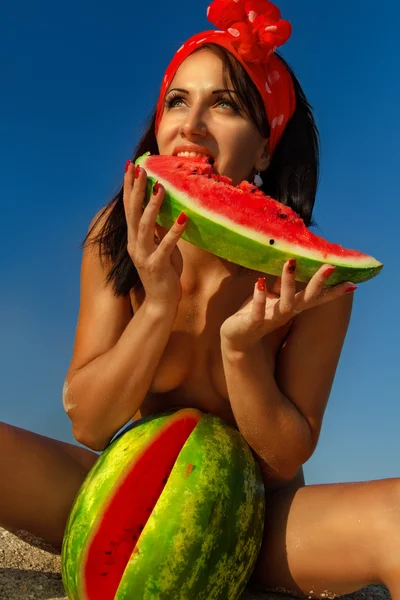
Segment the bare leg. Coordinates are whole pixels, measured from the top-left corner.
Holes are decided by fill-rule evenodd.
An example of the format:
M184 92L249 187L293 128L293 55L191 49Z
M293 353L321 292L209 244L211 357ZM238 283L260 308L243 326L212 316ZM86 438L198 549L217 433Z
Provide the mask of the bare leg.
M38 538L53 547L55 551L60 551L67 518L74 499L87 473L98 457L95 452L0 422L0 479L1 483L0 506L0 526L22 537L24 532L29 532L24 539L32 543Z
M251 581L265 589L285 590L291 593L311 597L322 597L348 594L371 584L386 584L394 600L400 600L400 479L387 479L369 482L306 486L296 490L280 490L267 496L266 521L263 546Z

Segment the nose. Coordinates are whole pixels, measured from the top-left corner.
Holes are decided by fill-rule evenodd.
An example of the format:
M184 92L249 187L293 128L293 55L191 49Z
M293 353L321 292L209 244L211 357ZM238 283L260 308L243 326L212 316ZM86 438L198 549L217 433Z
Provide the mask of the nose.
M181 125L180 130L181 135L188 138L192 136L198 135L203 137L207 135L207 127L206 123L204 119L204 113L200 110L194 107L188 111Z

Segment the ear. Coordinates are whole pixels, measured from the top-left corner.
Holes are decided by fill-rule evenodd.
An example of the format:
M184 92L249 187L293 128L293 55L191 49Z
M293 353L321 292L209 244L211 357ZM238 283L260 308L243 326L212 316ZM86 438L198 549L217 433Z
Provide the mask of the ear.
M271 158L269 154L269 147L268 149L269 138L265 140L259 156L256 161L255 166L256 171L264 171L269 167L271 160Z

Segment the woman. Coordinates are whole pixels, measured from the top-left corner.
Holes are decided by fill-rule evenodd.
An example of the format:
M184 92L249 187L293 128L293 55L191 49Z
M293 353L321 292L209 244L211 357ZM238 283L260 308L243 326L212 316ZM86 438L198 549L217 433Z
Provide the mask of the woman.
M120 193L93 219L84 246L81 279L81 303L74 350L63 393L64 406L72 422L74 437L89 450L3 424L0 435L3 490L0 500L0 525L22 536L28 531L59 551L69 510L85 475L114 436L129 420L163 411L169 407L191 406L218 415L237 427L252 448L264 475L267 508L264 541L251 582L265 589L278 589L311 597L352 592L371 583L386 583L393 597L400 599L400 567L398 533L398 479L362 483L305 486L302 466L315 451L325 409L348 326L355 286L350 282L326 288L333 266L324 265L306 286L295 283L295 260L287 261L279 279L237 266L192 246L181 238L187 222L183 214L168 232L154 222L164 196L160 185L144 211L146 173L129 162ZM315 124L299 83L285 62L274 53L275 47L284 43L290 35L290 26L267 0L240 1L216 0L210 7L209 18L223 30L199 33L178 51L165 75L156 111L133 159L146 151L167 155L194 152L212 157L216 171L232 178L234 184L254 178L264 191L292 207L310 224L317 182L318 146Z

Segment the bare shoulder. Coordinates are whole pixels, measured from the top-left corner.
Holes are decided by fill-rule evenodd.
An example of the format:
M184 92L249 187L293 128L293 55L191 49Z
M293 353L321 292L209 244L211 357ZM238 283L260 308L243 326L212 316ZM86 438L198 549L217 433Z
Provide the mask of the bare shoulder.
M294 320L285 342L277 358L276 371L276 380L278 385L287 398L293 402L301 413L307 420L311 429L315 448L319 436L325 409L327 404L351 317L353 301L353 294L345 294L338 298L302 312Z
M67 375L67 381L71 378L74 372L114 346L132 317L132 310L129 297L115 296L112 286L105 281L112 266L111 261L103 256L101 261L98 246L94 241L101 230L109 214L109 209L102 209L94 217L89 226L88 239L83 252L81 267L80 288L80 300L79 313L72 359Z

